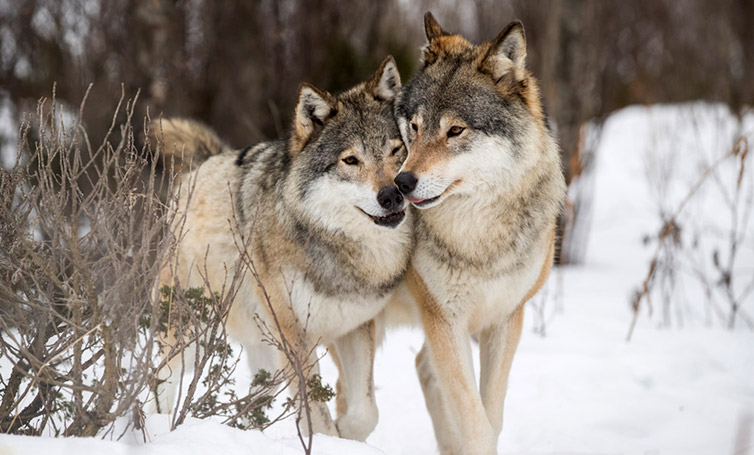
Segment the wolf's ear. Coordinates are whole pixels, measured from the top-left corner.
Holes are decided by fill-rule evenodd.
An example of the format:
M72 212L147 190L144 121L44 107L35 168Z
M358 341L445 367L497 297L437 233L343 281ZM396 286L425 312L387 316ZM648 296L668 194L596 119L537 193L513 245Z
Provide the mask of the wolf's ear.
M480 68L482 71L488 73L498 82L506 75L511 74L515 82L523 79L525 70L526 46L526 42L523 25L520 21L515 21L509 24L505 28L490 44L489 50L482 61Z
M437 60L439 51L436 45L437 44L432 42L437 38L450 35L450 34L443 30L432 14L431 12L427 12L424 17L425 33L427 40L427 44L422 49L422 54L421 61L424 67L426 67Z
M400 76L393 56L387 56L381 64L370 84L372 89L373 96L377 99L387 101L393 99L398 93L401 87L401 83Z
M430 42L437 37L442 36L448 35L448 33L444 31L434 17L431 12L427 11L424 16L425 34L428 42Z
M300 86L297 105L295 109L294 118L294 132L297 139L302 142L306 141L313 132L322 127L328 119L335 115L337 106L337 100L330 94L322 91L309 84L305 83Z

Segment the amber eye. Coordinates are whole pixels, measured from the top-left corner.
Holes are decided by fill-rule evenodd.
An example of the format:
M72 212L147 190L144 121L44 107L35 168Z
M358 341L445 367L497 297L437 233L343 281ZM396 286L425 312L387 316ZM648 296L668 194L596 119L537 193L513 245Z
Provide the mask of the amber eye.
M460 135L465 129L464 127L458 126L452 126L448 131L447 133L447 137L454 137Z
M345 164L350 165L355 165L359 164L359 160L356 157L352 156L348 156L342 160Z
M391 156L393 156L397 154L400 150L402 146L397 146L391 150Z
M411 125L412 130L416 132L418 131L418 125L414 122L412 122Z

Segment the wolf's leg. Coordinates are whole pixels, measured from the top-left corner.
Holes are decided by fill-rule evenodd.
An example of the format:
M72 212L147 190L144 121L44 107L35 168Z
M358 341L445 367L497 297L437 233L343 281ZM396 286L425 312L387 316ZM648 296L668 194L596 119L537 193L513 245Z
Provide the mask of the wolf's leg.
M427 345L425 343L416 358L416 368L425 399L426 406L431 417L432 422L438 445L439 450L442 455L458 453L460 449L460 438L441 391L430 358Z
M469 335L464 321L460 321L439 304L428 290L425 283L414 269L410 268L406 276L411 291L418 303L421 310L429 357L436 374L437 383L445 402L448 411L460 436L460 450L456 452L463 455L496 454L496 440L475 382L471 353ZM442 436L436 433L439 443Z
M522 303L502 324L492 326L482 331L480 339L480 364L481 368L480 381L480 392L488 418L495 432L496 440L499 435L503 425L503 409L507 388L507 384L513 358L521 336L523 322L524 306Z
M437 381L449 412L459 432L461 441L461 454L496 454L496 441L493 429L488 419L479 393L476 386L471 359L469 338L465 328L449 323L447 318L429 314L423 318L431 362L437 374Z
M264 291L262 286L257 286L256 290L260 302L268 309L270 318L275 320L275 324L270 327L275 327L280 333L274 333L274 336L284 338L290 343L294 343L300 339L299 332L302 328L292 311L291 295L278 279L263 269L258 271L261 283L265 283ZM335 436L339 435L326 403L309 400L309 404L312 428L312 432ZM285 353L281 351L279 355L281 367L286 369L286 374L290 375L293 371L293 367ZM297 397L301 385L299 378L293 377L289 387L291 397ZM297 355L311 352L310 356L316 356L316 349L307 343L303 346L298 346L301 351ZM302 413L301 433L308 436L308 426L304 415ZM319 374L319 364L315 361L308 375ZM315 359L301 359L301 364L306 365ZM304 409L299 411L304 413Z
M336 383L336 410L337 418L347 413L348 403L346 398L345 383L345 379L342 366L339 359L334 345L330 345L328 348L328 353L333 361L338 371L338 377Z
M338 436L338 431L332 418L326 403L309 399L308 403L310 412L312 428L313 433L325 434L331 436ZM297 340L293 330L285 323L280 326L280 336L285 338L290 341ZM319 362L311 358L301 359L301 365L308 365L309 362L315 361L308 373L309 377L320 373ZM298 396L300 389L300 382L299 378L294 376L290 384L290 395L294 398ZM293 371L288 358L283 352L279 352L280 363L282 367L286 369L289 376ZM309 432L304 410L300 410L302 419L300 422L300 428L302 435L308 436ZM299 354L311 351L311 356L316 356L316 349L310 349L306 346L298 346L301 350Z
M339 377L338 381L340 392L344 397L338 397L339 413L336 424L340 437L362 441L374 430L378 420L378 412L374 395L374 360L376 347L375 332L375 322L370 320L343 336L335 340L334 346L339 368Z
M244 342L243 344L249 367L252 376L256 374L261 370L264 370L274 375L277 370L281 368L280 361L280 357L275 348L269 345L258 342L256 343Z
M338 431L333 421L329 410L326 403L315 401L310 398L308 402L309 406L313 433L325 434L331 436L339 436ZM294 377L290 384L290 393L292 397L297 397L300 390L300 385L298 377ZM309 433L304 410L299 410L301 413L300 430L303 436L308 436ZM318 361L312 367L309 373L309 377L320 372ZM281 352L282 362L287 363L287 359ZM288 364L285 368L291 368ZM298 398L295 403L299 403Z

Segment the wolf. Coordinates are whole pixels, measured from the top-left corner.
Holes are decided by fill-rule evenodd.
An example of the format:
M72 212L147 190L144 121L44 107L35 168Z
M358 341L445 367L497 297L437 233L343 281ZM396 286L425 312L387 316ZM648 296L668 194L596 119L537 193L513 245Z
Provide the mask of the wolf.
M553 261L556 223L565 201L566 190L557 143L544 116L537 81L525 68L526 43L523 25L518 21L508 24L495 39L476 46L458 34L447 33L428 12L425 16L426 45L423 49L420 70L401 90L395 103L395 114L408 154L394 183L417 210L414 217L416 243L405 279L408 290L418 306L426 340L416 359L416 367L441 454L494 454L503 421L503 408L510 368L522 331L524 303L538 291L548 277ZM479 337L481 378L477 390L469 341L471 335Z
M191 192L182 189L176 205L186 212L180 242L170 263L161 271L160 282L169 286L176 281L184 288L203 286L205 282L219 290L240 257L228 221L235 217L242 232L252 232L248 251L264 290L253 279L244 279L231 305L227 326L230 335L242 343L253 371L261 367L274 372L281 364L280 354L265 343L254 319L255 315L274 328L264 291L286 337L293 341L303 331L309 347L319 343L332 346L331 353L350 368L342 370L338 383L341 414L334 423L325 404L312 402L313 431L363 441L376 425L378 416L373 389L373 361L378 334L373 319L382 310L405 272L413 242L411 215L408 204L393 182L406 153L393 113L393 101L402 84L394 59L388 56L372 78L336 96L302 83L289 136L239 151L230 150L211 130L188 120L163 120L152 129L166 150L182 181L194 181ZM180 371L179 356L160 375L164 382L158 395L159 410L169 410L175 398L176 379L170 371ZM189 165L196 169L184 172Z

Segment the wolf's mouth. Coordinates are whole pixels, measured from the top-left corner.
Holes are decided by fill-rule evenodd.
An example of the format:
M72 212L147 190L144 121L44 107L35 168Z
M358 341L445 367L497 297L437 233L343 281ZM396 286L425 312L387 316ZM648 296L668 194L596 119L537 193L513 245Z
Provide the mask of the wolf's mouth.
M441 194L432 198L426 199L416 199L408 198L409 202L410 202L415 206L420 208L423 207L427 206L433 203L439 199L444 193L441 193Z
M431 206L441 198L445 196L453 190L457 185L461 183L462 179L458 179L446 188L443 192L436 196L431 198L425 199L419 199L407 197L407 198L415 207L420 208L425 208Z
M403 220L405 217L405 209L400 211L394 212L390 214L383 216L377 216L371 215L360 208L359 208L363 213L373 220L376 225L381 226L393 228L397 227Z

